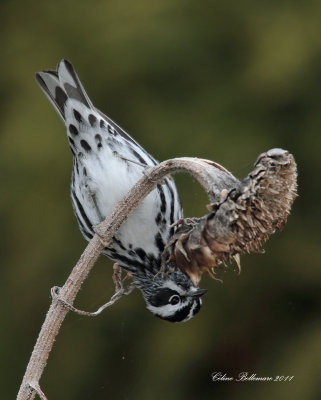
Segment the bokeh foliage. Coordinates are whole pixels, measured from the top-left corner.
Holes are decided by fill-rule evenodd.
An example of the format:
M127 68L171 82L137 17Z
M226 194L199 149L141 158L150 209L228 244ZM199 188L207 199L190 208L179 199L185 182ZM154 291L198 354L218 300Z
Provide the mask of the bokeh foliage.
M243 273L238 277L233 266L219 273L225 284L204 279L201 286L209 288L202 311L194 320L182 325L171 325L155 318L146 311L139 293L131 294L95 320L69 314L56 343L41 383L49 399L100 399L104 398L181 400L224 398L235 399L268 398L321 399L320 375L321 355L320 309L321 301L320 213L321 47L321 1L212 1L164 0L52 1L1 1L1 37L0 114L1 118L0 159L2 186L0 197L1 241L1 273L0 286L3 314L1 334L1 399L14 398L49 303L49 288L63 283L85 245L74 220L68 194L71 160L62 124L34 81L34 71L53 67L62 58L72 60L94 104L120 124L158 159L189 155L213 159L241 178L249 172L258 154L272 147L286 148L296 156L299 174L299 194L284 232L276 235L265 245L266 255L242 256ZM111 262L102 257L76 301L79 307L94 310L112 294ZM176 176L187 216L205 214L206 197L188 176ZM296 375L291 383L213 383L209 377L214 370L233 376L244 370L263 376Z

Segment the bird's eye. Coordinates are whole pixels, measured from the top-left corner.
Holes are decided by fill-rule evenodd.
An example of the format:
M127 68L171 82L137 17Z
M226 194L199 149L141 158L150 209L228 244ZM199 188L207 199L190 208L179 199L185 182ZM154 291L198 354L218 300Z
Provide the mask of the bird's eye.
M175 305L179 303L180 301L180 297L178 295L174 295L170 297L169 302L171 305Z

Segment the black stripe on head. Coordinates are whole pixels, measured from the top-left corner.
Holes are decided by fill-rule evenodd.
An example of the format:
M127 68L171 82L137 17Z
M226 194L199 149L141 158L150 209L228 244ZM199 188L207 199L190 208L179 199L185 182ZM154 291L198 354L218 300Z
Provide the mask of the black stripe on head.
M179 294L175 290L167 288L162 288L154 294L148 297L148 301L151 305L155 307L159 307L164 306L169 304L169 300L171 296Z
M200 299L196 299L191 303L187 304L185 307L180 310L177 311L174 315L167 317L163 317L157 314L155 315L160 318L174 323L177 322L182 322L195 316L200 310L201 306L201 301ZM193 307L193 312L190 318L188 318L190 312Z
M158 314L154 314L158 317L167 321L172 322L181 322L185 320L188 316L190 312L192 306L193 305L188 303L186 306L176 312L175 314L168 317L164 317Z

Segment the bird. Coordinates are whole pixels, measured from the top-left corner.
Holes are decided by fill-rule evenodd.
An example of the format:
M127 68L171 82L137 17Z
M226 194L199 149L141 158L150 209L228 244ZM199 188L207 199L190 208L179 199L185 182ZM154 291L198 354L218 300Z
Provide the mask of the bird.
M56 70L44 70L36 73L36 81L54 107L66 126L69 144L73 159L71 181L71 198L74 212L81 232L85 239L90 241L95 233L95 227L111 213L114 207L149 168L156 166L158 162L124 130L94 106L87 94L72 64L63 58L58 64ZM207 291L194 285L188 276L179 269L172 268L164 274L159 274L161 263L161 256L166 244L174 232L174 222L184 217L179 196L173 179L166 177L141 203L120 228L110 244L101 252L131 274L134 284L141 291L148 310L161 319L172 322L185 322L198 313L202 304L201 296Z

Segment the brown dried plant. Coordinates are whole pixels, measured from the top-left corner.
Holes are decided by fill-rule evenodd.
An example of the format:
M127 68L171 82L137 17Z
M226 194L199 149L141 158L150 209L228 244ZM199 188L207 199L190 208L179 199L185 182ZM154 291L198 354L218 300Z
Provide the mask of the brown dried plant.
M266 241L270 235L284 227L293 202L297 194L297 178L296 165L293 157L289 152L279 149L274 149L260 155L254 166L254 170L242 181L236 180L221 191L219 198L208 206L211 213L201 218L191 218L178 221L179 227L175 234L167 245L163 254L163 270L166 264L172 263L190 276L195 285L197 286L204 272L215 278L215 268L221 264L225 264L235 259L240 270L240 254L245 253L257 252L261 250L262 243Z

